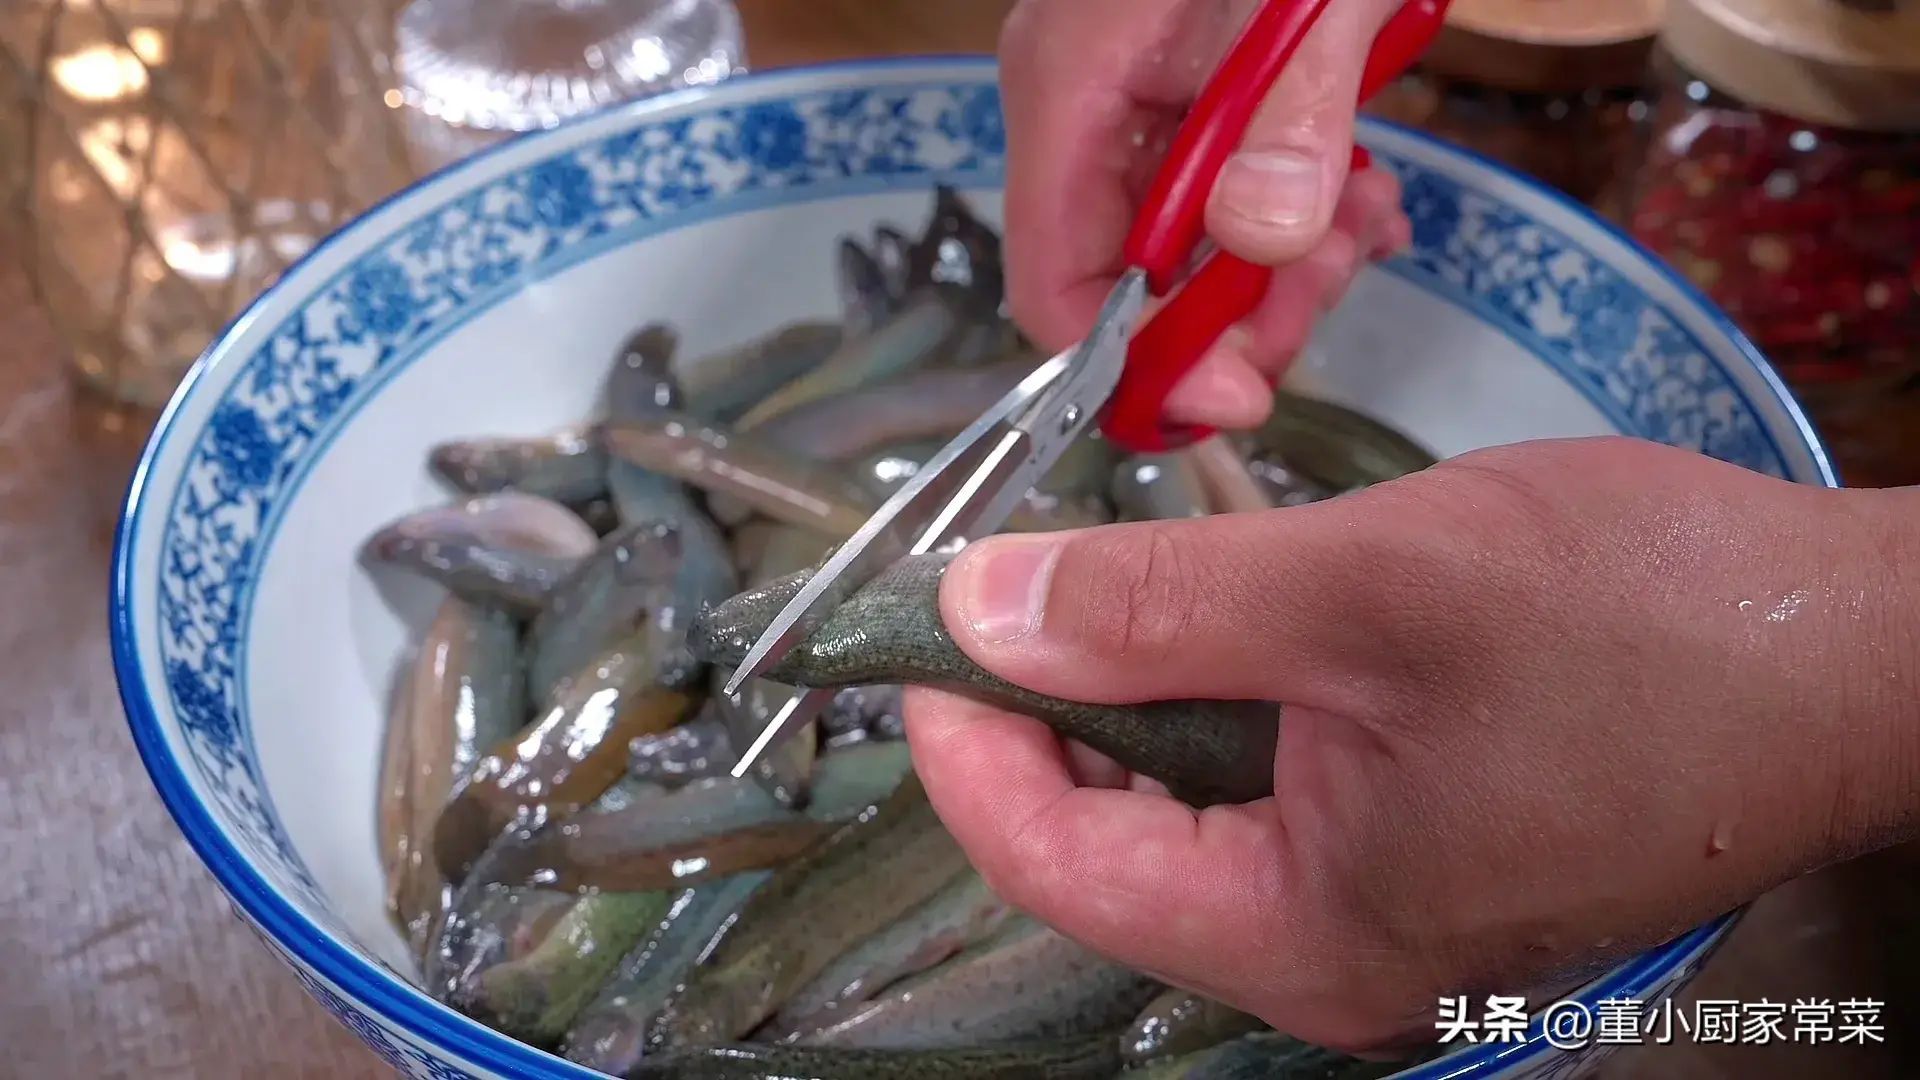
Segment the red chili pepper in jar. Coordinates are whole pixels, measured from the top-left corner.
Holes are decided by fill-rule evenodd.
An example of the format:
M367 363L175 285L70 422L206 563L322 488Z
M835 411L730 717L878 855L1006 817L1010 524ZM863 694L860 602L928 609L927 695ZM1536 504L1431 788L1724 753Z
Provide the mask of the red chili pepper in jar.
M1920 84L1912 68L1912 43L1920 38L1920 4L1850 5L1834 0L1668 0L1661 49L1669 61L1634 199L1625 216L1634 235L1665 256L1727 310L1792 381L1835 384L1902 364L1920 376Z

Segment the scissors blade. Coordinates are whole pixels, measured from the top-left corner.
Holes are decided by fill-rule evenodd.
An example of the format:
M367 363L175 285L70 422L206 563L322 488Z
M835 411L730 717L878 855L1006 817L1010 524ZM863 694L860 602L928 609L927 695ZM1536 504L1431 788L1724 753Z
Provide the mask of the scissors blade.
M850 594L898 558L998 531L1029 488L1039 481L1090 422L1116 386L1125 363L1128 339L1144 305L1147 285L1143 272L1129 271L1109 296L1091 334L1077 346L1050 359L946 446L811 576L762 634L725 687L727 694L772 668ZM833 690L814 690L793 699L764 728L731 769L734 777L744 777L757 759L790 732L800 730L832 701Z
M763 728L746 751L742 753L731 772L735 778L742 778L752 766L777 740L783 732L799 728L827 707L838 693L835 689L816 688L789 698Z
M1125 272L1106 299L1091 331L1075 350L1068 377L1058 381L1015 422L1035 439L1042 474L1052 466L1113 394L1127 365L1132 336L1145 306L1149 284L1146 272L1136 267Z
M991 445L983 441L984 453L975 455L971 471L909 554L956 545L999 531L1029 490L1041 482L1097 415L1119 381L1126 360L1130 335L1144 306L1147 286L1144 272L1129 271L1109 295L1091 333L1071 351L1067 372L1017 414Z
M907 553L947 500L946 494L956 474L955 462L976 451L981 443L1067 371L1071 352L1050 358L944 447L826 560L762 633L726 685L725 692L732 694L750 678L760 677L818 625L819 621L852 591L893 560Z

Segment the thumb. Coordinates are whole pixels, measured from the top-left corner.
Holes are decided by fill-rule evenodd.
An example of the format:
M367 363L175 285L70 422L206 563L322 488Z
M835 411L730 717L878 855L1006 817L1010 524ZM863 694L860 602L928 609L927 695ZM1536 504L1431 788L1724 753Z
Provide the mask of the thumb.
M1348 498L1282 510L1195 519L1137 522L1052 534L1005 534L984 539L965 548L944 574L940 595L944 620L963 652L1000 677L1042 693L1081 701L1116 703L1193 697L1273 700L1321 708L1354 708L1360 663L1373 654L1392 619L1371 596L1381 555L1368 549L1391 541L1396 527L1367 510L1366 492ZM1355 528L1364 513L1370 528Z
M1348 172L1361 78L1373 40L1400 0L1364 0L1329 4L1250 123L1239 148L1222 169L1208 205L1208 234L1230 252L1255 263L1274 266L1304 257L1328 231Z

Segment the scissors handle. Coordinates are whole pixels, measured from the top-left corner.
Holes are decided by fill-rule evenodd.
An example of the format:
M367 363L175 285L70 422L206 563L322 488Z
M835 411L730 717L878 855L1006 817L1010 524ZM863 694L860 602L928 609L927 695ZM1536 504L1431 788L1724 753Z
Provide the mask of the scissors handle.
M1206 207L1217 176L1237 148L1253 115L1330 0L1270 0L1254 14L1178 132L1123 250L1128 264L1145 270L1153 294L1164 295L1175 287L1204 235ZM1207 427L1166 425L1161 418L1165 399L1227 328L1246 317L1265 295L1274 271L1217 250L1133 338L1126 368L1101 420L1105 435L1125 449L1148 453L1187 445L1213 433ZM1377 35L1364 70L1357 103L1364 103L1416 61L1440 30L1450 0L1408 0ZM1350 168L1356 172L1371 165L1367 151L1356 146Z

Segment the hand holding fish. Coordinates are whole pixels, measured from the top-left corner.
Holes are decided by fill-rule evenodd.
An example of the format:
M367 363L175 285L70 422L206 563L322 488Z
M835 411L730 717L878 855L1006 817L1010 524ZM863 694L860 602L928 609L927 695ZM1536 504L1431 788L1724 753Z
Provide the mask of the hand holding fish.
M1083 335L1122 270L1122 244L1170 135L1255 5L1246 0L1201 4L1175 0L1026 0L1011 13L1002 35L1000 57L1009 146L1006 206L1009 302L1021 327L1048 351L1066 348ZM1342 297L1363 262L1404 247L1411 235L1394 178L1379 169L1348 176L1356 96L1367 51L1399 0L1345 0L1329 7L1305 39L1223 171L1207 209L1208 234L1222 247L1252 262L1280 267L1266 299L1244 323L1228 331L1167 401L1171 420L1247 429L1265 420L1269 391L1304 342L1316 318Z
M1624 439L1545 442L1475 452L1335 500L1279 511L989 538L962 551L941 581L941 613L959 648L990 673L1042 694L1107 703L1203 698L1280 701L1273 798L1196 811L1030 719L930 690L910 690L907 730L929 798L991 887L1008 902L1116 960L1237 1007L1307 1041L1354 1051L1430 1035L1437 997L1532 987L1549 994L1745 902L1787 877L1920 834L1920 701L1912 692L1920 641L1915 491L1831 491L1791 485L1687 452Z

